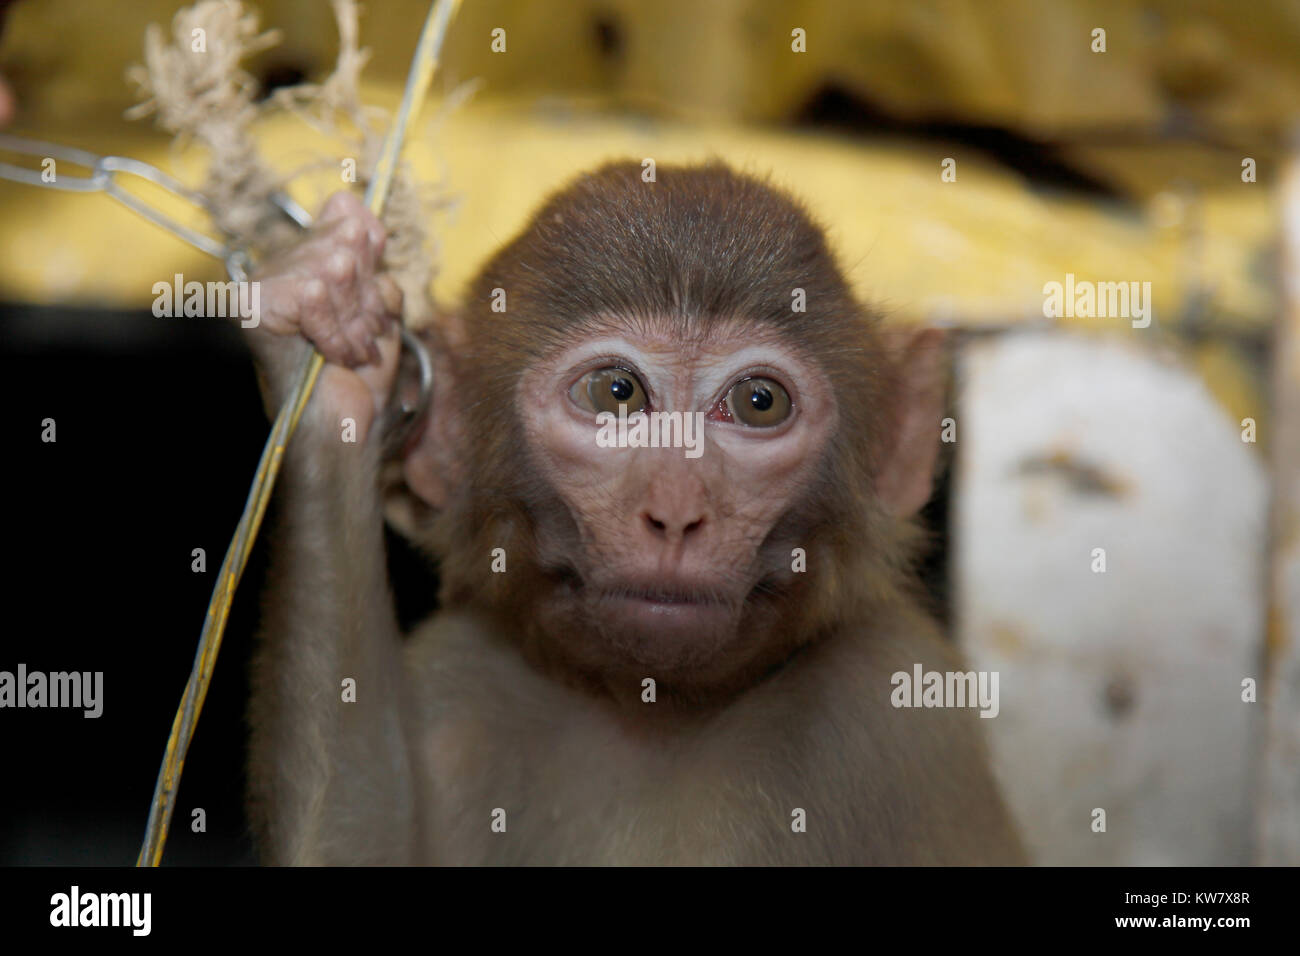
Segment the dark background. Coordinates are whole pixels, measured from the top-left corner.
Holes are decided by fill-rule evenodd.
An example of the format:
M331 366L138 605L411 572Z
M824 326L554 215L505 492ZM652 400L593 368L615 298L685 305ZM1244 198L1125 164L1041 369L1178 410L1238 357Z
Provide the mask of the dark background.
M3 669L104 671L102 716L92 720L75 710L15 710L5 713L4 758L12 772L0 798L0 864L131 864L138 851L165 742L190 668L213 582L241 509L267 430L249 361L234 329L203 319L158 319L147 313L85 312L0 305L0 379L9 437L5 590L16 622L4 641ZM241 809L247 664L265 560L264 542L258 542L237 599L185 770L165 863L254 863ZM190 833L190 813L195 806L207 810L207 834ZM40 442L40 421L49 416L57 421L57 443ZM207 551L207 572L191 572L191 551L198 546Z

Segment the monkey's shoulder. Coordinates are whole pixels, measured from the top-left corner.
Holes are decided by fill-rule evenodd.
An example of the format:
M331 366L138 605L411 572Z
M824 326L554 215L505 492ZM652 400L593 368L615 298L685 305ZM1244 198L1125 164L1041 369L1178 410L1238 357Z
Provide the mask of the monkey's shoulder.
M964 656L933 619L910 608L885 613L875 620L847 627L807 646L790 662L776 673L777 686L792 685L824 702L828 709L856 716L860 707L874 709L883 692L887 699L895 673L912 673L918 664L926 671L954 671L966 668Z
M759 698L753 705L770 720L781 719L782 729L767 739L783 741L788 761L783 786L797 780L805 793L803 804L820 819L823 833L832 837L823 850L835 860L863 863L908 863L1011 864L1023 862L1018 839L991 771L985 735L988 726L977 707L899 707L899 675L969 673L963 654L931 619L910 611L838 634L805 650L796 666L776 675L768 696L789 701L783 709Z

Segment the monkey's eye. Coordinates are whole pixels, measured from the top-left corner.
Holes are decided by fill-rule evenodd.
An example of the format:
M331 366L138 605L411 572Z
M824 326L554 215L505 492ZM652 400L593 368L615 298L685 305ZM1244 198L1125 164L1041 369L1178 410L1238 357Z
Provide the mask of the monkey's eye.
M790 396L782 386L771 379L756 377L742 380L732 387L725 398L725 404L733 419L747 426L756 427L770 427L780 424L789 417L792 407Z
M608 412L618 415L620 407L626 407L626 414L630 415L646 409L648 402L643 386L634 374L625 369L614 367L609 367L590 372L581 377L569 390L570 397L580 406L596 413Z

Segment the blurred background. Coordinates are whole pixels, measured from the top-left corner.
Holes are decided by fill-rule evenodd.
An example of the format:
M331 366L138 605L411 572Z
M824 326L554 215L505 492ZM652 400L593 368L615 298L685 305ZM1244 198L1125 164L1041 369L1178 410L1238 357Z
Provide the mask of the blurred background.
M1300 864L1300 170L1300 5L1291 0L1059 0L854 0L662 0L467 0L449 34L435 96L409 137L405 153L430 205L438 301L453 303L482 259L514 234L544 195L585 169L614 157L680 162L720 157L796 192L825 225L856 290L890 321L953 328L955 437L945 478L925 516L937 539L925 574L974 667L1001 672L1001 714L987 722L998 774L1036 861L1057 864ZM0 180L0 388L9 436L4 593L11 617L0 641L0 669L104 671L104 712L0 711L0 742L11 772L0 792L0 864L133 863L170 723L188 672L215 575L268 430L237 330L216 319L153 317L155 281L224 279L223 266L102 195L65 193ZM137 101L124 70L141 59L148 24L170 25L176 2L0 1L0 119L8 133L151 162L190 184L203 178L203 151L122 114ZM242 808L247 668L265 554L258 547L242 586L186 770L166 864L253 863ZM264 94L330 73L339 46L334 13L326 0L246 2L281 40L243 64ZM395 106L427 5L421 0L373 0L360 18L365 102ZM286 189L312 211L337 184L338 147L291 115L268 109L255 125L259 150L286 175L323 160L332 176L294 175ZM1150 282L1150 326L1117 316L1044 318L1045 283ZM389 558L405 620L430 610L435 578L394 534ZM39 441L42 419L57 420L58 443ZM208 572L191 571L193 548L206 549ZM202 807L208 830L190 832L190 811ZM39 161L0 151L0 160L39 169Z

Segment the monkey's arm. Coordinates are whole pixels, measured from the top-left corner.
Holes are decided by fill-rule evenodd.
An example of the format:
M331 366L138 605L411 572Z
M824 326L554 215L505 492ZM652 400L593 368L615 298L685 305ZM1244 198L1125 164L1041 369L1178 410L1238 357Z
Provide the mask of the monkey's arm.
M271 266L263 279L264 317L253 344L270 398L278 402L310 339L329 360L284 457L259 646L253 672L249 782L253 818L265 859L282 864L409 862L417 840L410 751L405 738L400 636L387 577L378 476L382 435L371 427L392 383L399 343L378 287L385 277L376 273L383 232L353 197L334 197L321 218L322 227L284 262Z
M299 434L288 452L252 689L250 791L264 854L270 863L408 863L416 846L411 759L405 735L400 635L387 579L374 449Z

